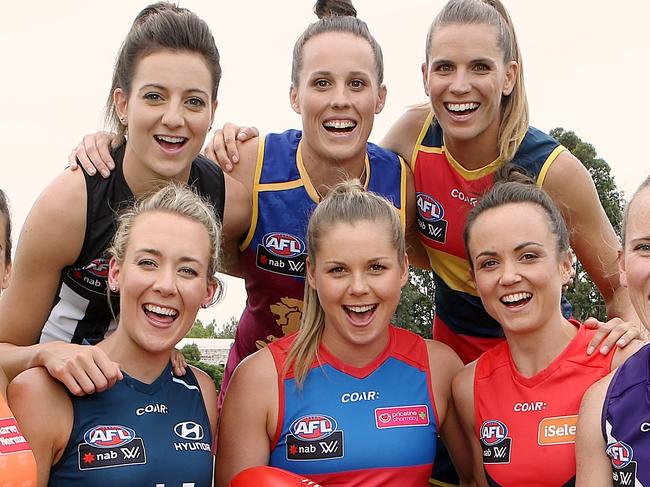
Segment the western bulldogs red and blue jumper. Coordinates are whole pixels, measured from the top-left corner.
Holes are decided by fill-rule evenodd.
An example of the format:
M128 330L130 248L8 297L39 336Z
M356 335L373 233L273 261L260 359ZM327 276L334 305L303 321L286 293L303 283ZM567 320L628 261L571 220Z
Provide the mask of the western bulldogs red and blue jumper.
M113 294L111 302L113 313L107 299L107 282L109 258L106 251L117 229L117 221L120 211L133 203L135 199L124 177L123 169L124 145L113 153L116 168L107 179L97 176L91 177L84 172L87 198L86 211L86 228L82 249L76 261L62 270L59 284L49 316L41 334L40 342L63 341L81 344L96 344L104 338L108 330L118 326L112 316L119 314L119 298ZM203 156L198 156L192 163L188 184L212 203L219 221L223 220L225 193L224 175L220 168Z
M476 364L474 384L475 430L483 451L483 462L489 486L520 486L553 487L574 485L576 472L575 453L575 438L579 407L585 391L595 382L609 373L615 350L610 351L606 357L599 353L589 356L584 352L595 331L584 328L578 322L572 321L579 329L577 334L559 356L547 367L532 377L521 376L513 362L507 342L503 342L482 355Z
M427 485L435 455L438 427L437 414L430 382L430 372L426 343L422 338L408 331L391 326L389 345L371 364L361 368L352 367L338 360L322 344L319 351L320 362L315 361L308 373L302 388L298 388L291 370L283 377L287 353L295 337L287 337L269 345L278 373L279 403L277 429L271 447L270 465L299 474L327 486L365 486L378 485L412 487Z
M612 482L614 486L650 486L650 345L645 345L618 368L608 388L602 411L602 429L606 444L606 452L612 463Z
M257 166L253 188L253 214L248 234L240 247L240 263L247 292L246 306L239 322L224 374L220 404L232 372L241 360L279 338L297 331L301 317L304 288L305 262L307 254L306 232L309 219L320 198L304 167L299 149L302 133L294 129L280 134L270 134L260 139ZM387 198L399 212L404 225L405 219L406 183L406 168L403 160L396 155L373 144L367 144L367 153L365 162L366 188Z
M171 362L153 383L145 384L124 373L124 379L106 391L82 397L70 396L74 410L74 421L69 441L59 462L52 467L49 487L91 486L96 487L130 486L147 487L208 487L212 486L213 466L211 427L197 379L190 368L183 377L173 376Z
M431 114L424 125L415 147L411 163L415 181L418 214L417 221L420 238L428 254L433 271L435 286L435 313L433 333L435 338L450 346L466 364L474 360L483 352L503 340L503 333L499 324L485 311L469 273L469 264L463 241L463 229L469 212L479 199L493 184L494 173L503 162L498 159L478 170L466 170L445 148L442 130ZM534 128L530 127L512 161L535 179L538 186L542 186L547 172L559 154L565 150L556 140ZM565 300L563 307L565 318L571 315L570 305Z

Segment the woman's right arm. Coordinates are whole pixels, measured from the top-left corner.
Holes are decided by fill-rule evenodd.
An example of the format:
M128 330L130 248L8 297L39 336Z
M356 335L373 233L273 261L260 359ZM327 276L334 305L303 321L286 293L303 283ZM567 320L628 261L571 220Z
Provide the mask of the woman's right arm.
M248 467L264 465L268 465L271 449L271 439L275 431L278 404L277 373L270 351L265 348L248 357L238 365L229 384L219 422L217 454L215 469L215 487L226 487L234 476Z
M38 344L41 332L48 317L57 291L62 270L76 260L83 244L86 221L86 194L84 176L79 172L64 171L47 187L34 204L23 226L17 247L13 270L12 282L0 300L0 362L9 380L30 367L45 366L54 377L61 381L75 394L86 393L107 387L120 377L119 368L98 348L59 342Z
M478 486L484 487L488 486L483 467L483 456L481 446L474 430L474 384L475 362L473 362L464 367L454 378L452 384L452 389L453 399L459 418L467 439L469 440L473 459L473 466L474 478Z
M607 390L614 373L614 371L589 388L583 397L579 413L576 440L576 487L603 487L612 485L612 472L611 463L605 452L606 447L601 428L601 413Z
M67 444L72 427L73 419L73 412L72 403L62 387L48 375L47 371L41 368L33 368L21 374L11 382L8 388L8 402L11 410L22 432L29 443L37 463L38 486L43 487L47 486L52 465L59 460Z

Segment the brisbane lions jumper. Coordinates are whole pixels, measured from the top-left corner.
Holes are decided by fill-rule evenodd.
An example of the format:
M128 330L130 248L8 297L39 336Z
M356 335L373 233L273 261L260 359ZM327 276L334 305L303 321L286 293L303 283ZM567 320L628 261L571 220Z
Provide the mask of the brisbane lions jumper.
M95 344L103 339L109 329L114 329L116 325L107 298L108 257L106 251L117 229L117 218L120 211L132 203L135 199L124 178L123 167L124 145L113 154L115 169L107 179L89 176L84 172L87 197L85 237L80 255L72 265L63 269L51 311L40 337L40 343L58 340L80 344ZM198 156L192 163L188 184L213 205L218 220L223 221L225 189L223 172L218 166L202 156ZM113 294L111 302L115 315L119 312L119 298Z
M260 139L257 166L253 190L253 215L249 231L240 248L240 263L247 291L247 302L237 328L235 342L230 351L222 388L223 392L237 364L247 356L262 348L274 340L297 331L301 316L304 288L305 260L307 255L306 234L309 218L320 199L304 167L299 149L302 133L294 129L280 134L270 134ZM403 160L393 153L368 143L365 165L366 188L387 198L399 211L403 226L405 221L406 179L406 168Z
M474 385L475 427L483 452L484 469L490 486L544 486L553 487L574 485L576 469L575 456L575 436L579 407L585 391L595 382L610 372L614 349L605 356L598 353L587 356L585 350L595 331L584 328L576 321L571 322L579 328L577 334L559 356L547 367L532 377L525 377L518 372L512 360L507 343L503 342L482 355L476 364Z
M212 485L213 459L211 451L211 428L197 379L190 368L183 377L174 377L170 363L153 383L145 384L124 373L124 379L106 391L82 397L70 396L74 410L74 421L69 441L59 462L52 467L49 487L91 486L96 487L130 486L137 487L208 487Z
M6 402L4 396L0 393L0 487L36 487L37 483L37 466L31 449L28 443L22 434L13 415Z
M295 336L272 343L269 347L274 359L279 379L279 404L276 434L271 446L270 465L302 475L325 486L382 486L419 487L427 485L435 454L438 422L430 380L429 364L426 344L422 338L408 331L391 326L389 344L385 350L373 363L361 368L352 367L336 359L321 345L319 352L320 363L315 361L307 376L302 389L298 389L291 369L283 381L286 357Z
M606 453L610 457L612 466L612 482L614 486L650 486L650 345L646 345L623 363L618 369L609 386L603 407L602 418L602 429L606 444Z
M494 173L502 163L498 159L478 170L466 170L445 149L441 126L430 115L423 127L416 144L411 162L417 197L417 221L420 238L428 254L433 271L435 286L435 313L433 333L435 338L449 345L465 363L475 360L480 354L502 340L503 334L500 326L484 309L469 273L469 265L463 242L463 230L469 211L477 202L479 197L493 185ZM530 127L513 159L513 163L522 168L536 180L536 184L541 187L548 170L559 154L565 150L556 140L534 128ZM570 305L565 311L565 317L570 316Z

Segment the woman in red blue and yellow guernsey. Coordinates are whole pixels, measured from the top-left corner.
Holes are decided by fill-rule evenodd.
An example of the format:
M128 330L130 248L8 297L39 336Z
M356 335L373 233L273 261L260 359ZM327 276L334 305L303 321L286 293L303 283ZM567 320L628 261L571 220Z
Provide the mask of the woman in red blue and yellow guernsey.
M415 181L420 239L426 249L434 273L436 314L433 329L434 337L451 346L465 363L474 360L483 352L503 340L503 333L498 323L485 312L468 272L468 260L462 243L462 233L467 215L480 196L492 186L495 171L505 162L511 162L532 176L537 184L548 192L569 222L572 248L605 298L609 317L635 318L626 290L619 283L616 263L618 239L603 209L591 177L582 164L553 138L530 126L520 53L511 19L499 0L450 0L433 21L427 37L426 61L422 67L424 87L431 104L410 109L391 129L381 144L410 159ZM565 316L570 316L570 306L564 305ZM607 340L610 346L617 340Z
M258 465L270 465L308 478L326 487L377 486L421 487L428 483L439 435L445 440L465 484L471 480L471 457L450 396L451 378L463 367L460 359L444 344L428 340L389 324L409 274L402 225L397 214L386 199L365 190L357 181L338 184L315 209L307 229L308 249L304 313L299 331L273 343L244 360L236 370L227 393L220 421L217 454L217 487L223 487L242 470Z
M587 329L578 322L564 318L559 307L562 285L571 271L568 231L560 212L546 193L529 182L497 182L490 192L482 198L468 215L464 238L471 265L471 273L485 309L503 328L507 341L487 351L454 378L453 389L454 401L467 434L471 437L476 476L481 485L554 487L574 485L576 472L575 439L579 407L583 394L592 384L606 375L640 347L638 340L623 349L615 348L604 354L585 355L584 350L595 332Z

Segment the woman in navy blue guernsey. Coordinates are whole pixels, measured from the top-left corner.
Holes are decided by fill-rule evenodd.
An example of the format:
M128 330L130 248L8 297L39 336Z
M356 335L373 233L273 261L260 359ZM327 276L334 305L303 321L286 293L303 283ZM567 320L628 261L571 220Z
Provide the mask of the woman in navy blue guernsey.
M612 486L649 486L650 480L650 345L646 345L619 367L617 371L598 382L586 393L581 407L577 441L577 485L587 487ZM621 281L628 289L631 301L643 325L650 331L650 177L645 180L627 205L623 223L623 250L619 254L619 265Z
M124 378L108 390L83 397L74 396L41 366L24 371L9 386L9 401L26 438L30 441L37 461L40 486L177 486L211 487L213 474L212 440L216 426L216 391L212 379L202 371L190 367L184 376L175 376L170 361L175 344L190 330L199 309L211 303L219 286L214 276L218 267L217 254L222 233L210 205L185 186L170 184L123 213L109 251L108 285L111 293L119 297L120 311L117 330L97 345L112 362L119 363Z
M227 393L221 417L217 453L217 486L223 487L242 470L258 465L269 465L302 475L322 485L353 486L385 485L406 487L426 485L433 465L438 433L446 442L461 473L467 473L471 460L450 399L451 378L462 366L460 359L445 345L425 339L389 324L400 298L400 291L409 276L402 225L393 207L385 199L365 190L358 182L348 181L335 186L313 212L307 232L309 253L306 261L307 273L302 321L298 332L277 341L246 359L237 368Z

